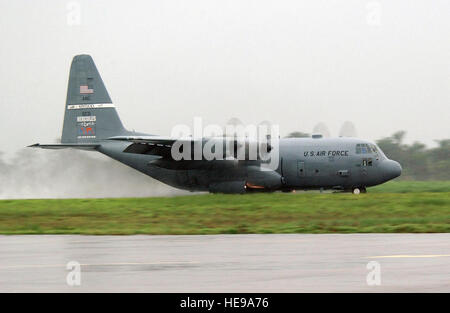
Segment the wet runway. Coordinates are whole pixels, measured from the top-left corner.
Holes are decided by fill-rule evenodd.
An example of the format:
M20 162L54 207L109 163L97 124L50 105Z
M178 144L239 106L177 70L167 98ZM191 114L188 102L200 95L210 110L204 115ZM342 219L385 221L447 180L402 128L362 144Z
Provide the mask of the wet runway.
M66 236L53 235L45 236L0 236L0 292L212 292L444 292L450 292L450 234L366 234L314 235L294 234L290 235L226 235L204 236ZM80 275L66 268L69 261L79 262L80 266ZM67 275L71 283L75 282L74 286L67 285ZM80 286L74 278L80 277Z

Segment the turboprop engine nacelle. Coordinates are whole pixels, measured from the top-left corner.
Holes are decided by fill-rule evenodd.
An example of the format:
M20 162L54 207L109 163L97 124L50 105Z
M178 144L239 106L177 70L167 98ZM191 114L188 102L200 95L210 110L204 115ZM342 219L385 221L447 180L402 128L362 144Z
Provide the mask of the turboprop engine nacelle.
M271 170L264 170L258 167L254 166L250 166L248 169L248 175L246 183L246 187L253 189L258 189L273 190L281 187L282 183L281 175L275 171Z
M211 183L209 187L209 191L215 193L245 193L249 191L269 191L274 190L281 187L282 183L281 176L277 172L270 170L262 170L256 166L249 166L248 169L247 176L246 180L231 181L227 181Z

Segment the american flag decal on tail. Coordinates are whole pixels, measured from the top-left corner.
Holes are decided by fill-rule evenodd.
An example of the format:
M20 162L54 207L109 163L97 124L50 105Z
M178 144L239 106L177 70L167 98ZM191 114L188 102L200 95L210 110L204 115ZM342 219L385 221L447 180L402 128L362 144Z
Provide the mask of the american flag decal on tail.
M86 85L81 85L80 88L80 94L92 94L94 93L93 89L88 89L90 88Z

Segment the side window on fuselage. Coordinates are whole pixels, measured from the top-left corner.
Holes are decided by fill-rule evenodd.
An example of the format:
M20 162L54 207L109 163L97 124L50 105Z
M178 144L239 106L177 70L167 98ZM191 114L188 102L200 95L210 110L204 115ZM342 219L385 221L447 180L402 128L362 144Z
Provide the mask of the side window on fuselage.
M362 161L362 166L365 167L369 166L373 166L373 162L372 158L363 158Z

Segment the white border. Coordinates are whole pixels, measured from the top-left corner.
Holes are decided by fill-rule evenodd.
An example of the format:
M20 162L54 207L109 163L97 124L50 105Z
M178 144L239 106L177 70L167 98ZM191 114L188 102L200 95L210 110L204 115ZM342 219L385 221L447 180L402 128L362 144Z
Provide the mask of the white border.
M67 109L86 109L105 108L115 108L115 105L111 103L106 103L108 104L77 104L69 105L68 104Z

